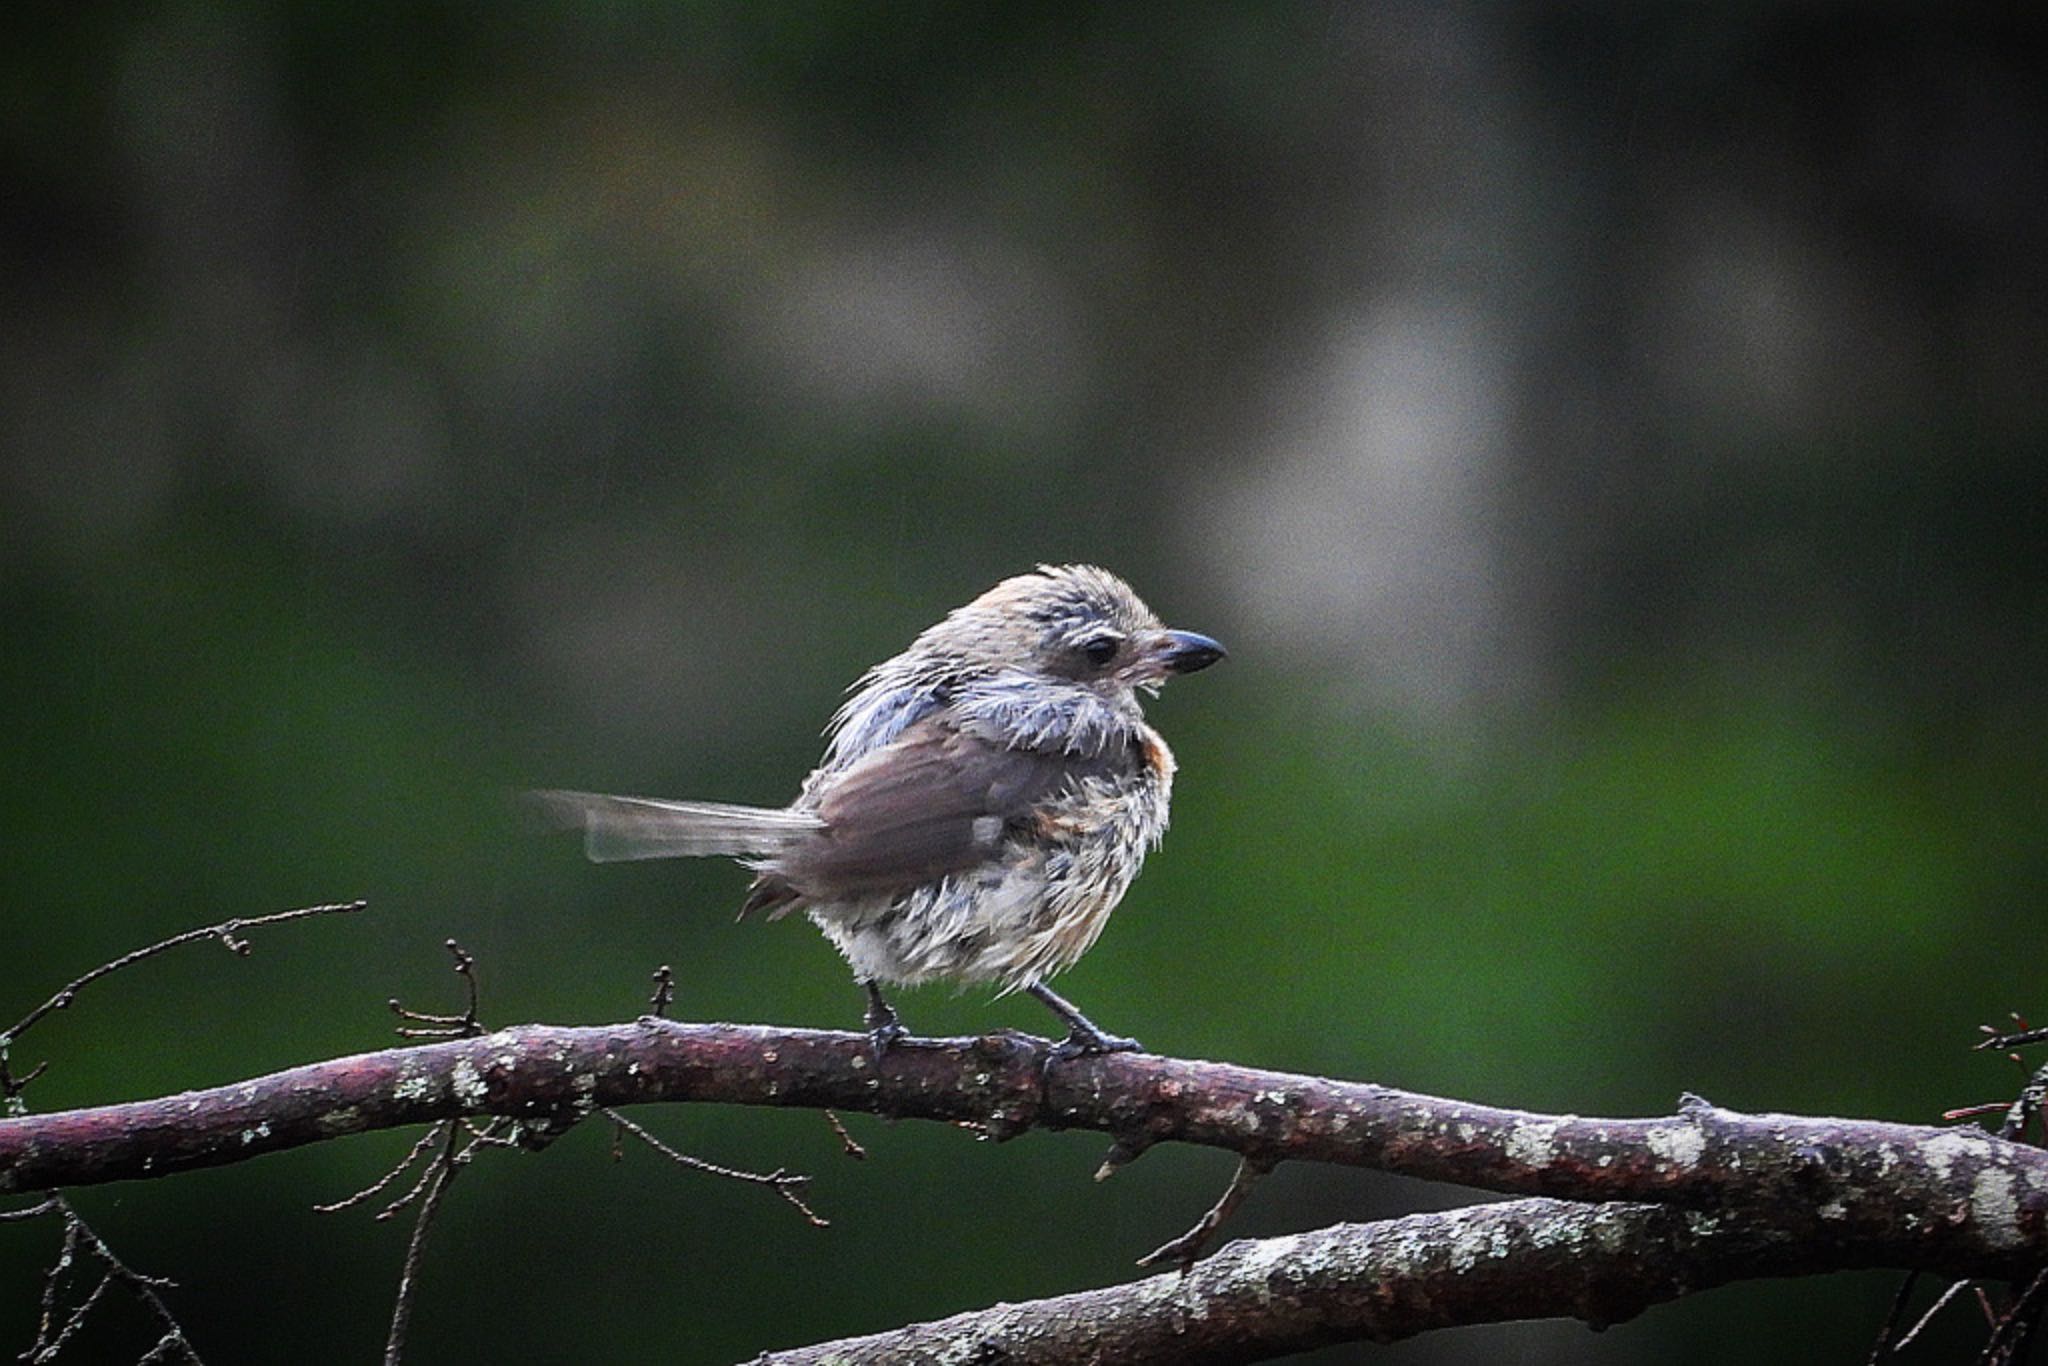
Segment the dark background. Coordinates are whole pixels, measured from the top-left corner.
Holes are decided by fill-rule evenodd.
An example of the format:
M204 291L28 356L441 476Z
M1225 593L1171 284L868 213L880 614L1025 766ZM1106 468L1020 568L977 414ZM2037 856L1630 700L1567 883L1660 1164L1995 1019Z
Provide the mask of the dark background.
M445 936L477 953L491 1023L629 1018L656 963L677 965L682 1016L852 1027L860 1002L832 951L802 923L733 925L745 875L727 863L594 867L508 818L502 792L532 783L778 803L793 793L843 685L950 607L1039 560L1114 566L1171 622L1219 635L1233 658L1153 705L1183 764L1172 834L1066 992L1156 1049L1576 1113L1666 1113L1685 1089L1733 1107L1912 1119L2011 1094L2019 1072L1967 1050L1977 1023L2048 1004L2041 989L2048 396L2048 88L2031 7L1503 5L180 4L12 8L0 24L0 1017L12 1019L85 967L192 924L362 895L372 912L264 933L247 962L201 946L103 983L20 1045L40 1110L155 1094L388 1043L387 997L454 1006ZM1164 1149L1098 1188L1099 1138L1036 1134L997 1148L944 1128L850 1120L872 1159L851 1164L817 1115L678 1109L639 1117L706 1159L813 1171L821 1233L766 1194L607 1151L598 1128L467 1172L429 1246L412 1360L717 1359L1113 1281L1208 1204L1231 1168L1223 1154ZM81 1209L137 1267L179 1279L173 1302L208 1360L369 1360L381 1345L405 1229L308 1209L363 1185L412 1142L388 1133L161 1183L79 1191ZM1570 1323L1471 1331L1322 1361L1861 1359L1897 1279L1876 1274L1725 1289L1595 1336ZM1258 1190L1231 1232L1273 1233L1471 1198L1369 1173L1287 1168ZM27 1345L54 1226L0 1228L0 1346ZM928 988L899 1003L923 1032L1047 1026L1033 1003ZM78 1358L137 1353L148 1338L127 1307L109 1310ZM1952 1357L1972 1335L1967 1306L1921 1359Z

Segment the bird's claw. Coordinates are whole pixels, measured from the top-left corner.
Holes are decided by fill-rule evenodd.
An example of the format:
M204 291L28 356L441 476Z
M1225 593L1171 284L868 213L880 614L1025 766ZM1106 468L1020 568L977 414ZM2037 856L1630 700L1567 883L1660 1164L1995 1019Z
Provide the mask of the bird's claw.
M1143 1045L1134 1038L1111 1035L1098 1030L1084 1030L1076 1026L1048 1051L1047 1065L1079 1057L1126 1052L1143 1052Z
M867 985L868 1002L864 1017L874 1063L878 1070L888 1049L898 1041L908 1036L909 1031L902 1025L895 1011L870 981Z
M873 1060L877 1068L881 1066L884 1056L891 1046L909 1035L909 1031L893 1017L879 1023L871 1022L867 1031Z

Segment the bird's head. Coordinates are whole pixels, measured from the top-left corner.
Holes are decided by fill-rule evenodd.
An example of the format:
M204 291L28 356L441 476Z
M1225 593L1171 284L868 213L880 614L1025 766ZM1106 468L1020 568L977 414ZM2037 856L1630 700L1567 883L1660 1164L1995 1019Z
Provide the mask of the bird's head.
M905 727L938 707L953 707L965 724L1013 746L1093 754L1132 738L1141 722L1138 691L1155 692L1171 674L1197 671L1223 657L1223 646L1203 635L1167 629L1122 579L1098 567L1048 566L1005 580L923 632L908 649L871 669L856 684L832 720L826 768L842 765L897 737Z
M1170 675L1197 671L1224 657L1224 647L1205 635L1166 628L1123 579L1094 565L1045 566L1003 581L922 634L913 650L952 659L988 675L1026 676L1065 686L1086 688L1117 704L1135 705L1135 691L1155 692Z

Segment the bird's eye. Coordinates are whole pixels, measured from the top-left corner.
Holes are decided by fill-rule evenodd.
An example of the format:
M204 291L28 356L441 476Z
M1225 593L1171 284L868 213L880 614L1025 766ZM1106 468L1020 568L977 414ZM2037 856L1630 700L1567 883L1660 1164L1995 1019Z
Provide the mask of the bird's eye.
M1083 657L1091 666L1099 668L1107 665L1115 658L1122 639L1114 634L1102 634L1091 637L1080 643L1078 648Z

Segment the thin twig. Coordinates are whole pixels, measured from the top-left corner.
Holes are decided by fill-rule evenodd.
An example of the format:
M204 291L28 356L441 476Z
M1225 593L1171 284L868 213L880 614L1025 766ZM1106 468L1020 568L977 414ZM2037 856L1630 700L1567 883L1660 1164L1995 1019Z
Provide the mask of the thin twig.
M64 1245L46 1276L36 1340L20 1359L39 1365L51 1361L67 1339L80 1327L109 1284L117 1282L139 1301L160 1326L161 1337L148 1358L162 1359L173 1351L194 1364L201 1361L180 1324L158 1291L174 1284L167 1279L138 1272L123 1262L60 1194L45 1202L56 1206L65 1223ZM60 1327L56 1321L64 1274L77 1264L81 1254L91 1256L102 1268L101 1278L68 1314Z
M65 1231L62 1249L45 1277L36 1340L20 1359L39 1364L53 1360L100 1302L109 1286L118 1283L137 1299L161 1327L159 1339L141 1359L145 1362L167 1359L175 1354L195 1363L200 1360L180 1324L158 1291L174 1283L138 1272L122 1261L61 1194L54 1194L37 1205L0 1214L0 1222L12 1222L54 1213L63 1219ZM29 1114L21 1093L48 1068L44 1061L17 1078L9 1068L11 1046L50 1013L70 1008L83 988L117 971L186 944L213 939L240 957L253 951L245 931L322 915L356 913L367 906L362 900L305 907L254 917L239 917L183 932L107 961L67 983L0 1036L0 1098L8 1115L19 1118ZM57 1325L57 1308L67 1274L83 1255L89 1255L103 1268L99 1278Z
M1979 1357L1982 1366L1997 1366L2017 1360L2016 1353L2031 1332L2048 1291L2048 1268L2034 1277L2006 1313L1997 1319Z
M1907 1273L1894 1297L1878 1335L1866 1360L1866 1366L1878 1366L1887 1352L1893 1350L1891 1344L1921 1273L1916 1270Z
M418 1178L407 1192L391 1201L373 1217L377 1221L387 1221L422 1198L434 1186L439 1167L431 1162L423 1167ZM454 1142L455 1120L437 1122L430 1130L427 1137L433 1140L446 1140L451 1146Z
M1994 1101L1956 1107L1943 1111L1939 1117L1945 1121L1958 1121L1983 1117L1992 1114L2002 1114L2009 1111L2011 1103L2004 1101Z
M464 979L467 996L466 1010L460 1015L446 1015L410 1010L394 997L387 1003L391 1011L402 1019L426 1026L419 1028L398 1027L395 1032L400 1036L408 1038L439 1039L478 1037L487 1032L480 1022L478 984L474 969L474 958L452 937L443 943L454 959L454 971Z
M1174 1260L1183 1275L1198 1260L1220 1226L1242 1203L1258 1180L1270 1172L1275 1164L1269 1160L1245 1156L1240 1158L1231 1180L1215 1204L1185 1233L1138 1259L1137 1265L1147 1267Z
M865 1160L868 1155L864 1147L854 1139L835 1110L828 1108L823 1111L828 1123L840 1141L844 1152L847 1157L857 1160Z
M663 963L651 976L655 986L649 1001L650 1014L658 1018L665 1018L669 1007L675 999L675 975L671 966Z
M97 1304L114 1279L112 1271L104 1271L93 1287L70 1311L61 1329L37 1350L27 1357L30 1362L40 1364L54 1360L66 1343L83 1323L90 1312Z
M2014 1019L2022 1026L2016 1032L2000 1034L1988 1026L1980 1026L1980 1031L1987 1036L1975 1046L1978 1051L1997 1051L2027 1046L2048 1040L2048 1027L2038 1028L2027 1028L2023 1018L2015 1012Z
M2048 1308L2048 1299L2036 1293L2041 1282L2039 1277L2028 1289L2030 1297L2023 1310L2017 1307L2014 1312L2018 1326L2011 1338L2005 1356L2006 1363L2015 1363L2027 1360L2042 1319L2044 1308Z
M0 1090L10 1101L42 1070L40 1066L24 1078L12 1078L7 1069L9 1047L47 1015L70 1007L80 990L102 977L182 945L210 938L216 939L238 956L248 956L253 946L240 935L245 931L314 916L360 912L368 903L357 901L316 905L256 917L231 919L178 934L103 963L70 982L0 1035Z
M616 1110L606 1108L604 1112L622 1130L634 1136L674 1162L692 1170L744 1183L769 1186L801 1213L814 1228L830 1227L829 1221L819 1216L796 1194L796 1190L810 1181L809 1176L787 1173L781 1169L768 1173L757 1173L721 1166L677 1150Z
M458 1156L458 1161L468 1161L477 1150L483 1148L518 1149L523 1145L515 1138L505 1135L500 1130L514 1126L513 1122L502 1117L492 1119L487 1125L480 1127L466 1117L462 1122L465 1132L469 1134L471 1141Z
M438 1210L442 1197L457 1172L456 1126L449 1122L435 1127L446 1132L447 1140L440 1159L429 1168L425 1192L407 1247L384 1357L385 1366L397 1366L401 1361L416 1293L426 1234Z
M409 1169L431 1148L439 1136L440 1125L436 1125L423 1134L402 1159L382 1176L369 1185L338 1201L312 1206L316 1212L331 1213L345 1210L361 1203L378 1194Z
M36 1338L29 1351L23 1354L24 1359L33 1360L40 1355L54 1328L56 1312L63 1277L77 1261L82 1239L82 1223L66 1219L59 1253L45 1274L41 1298Z
M1953 1283L1943 1292L1897 1343L1893 1349L1894 1353L1903 1352L1937 1315L1945 1307L1970 1285L1969 1281L1961 1280Z

